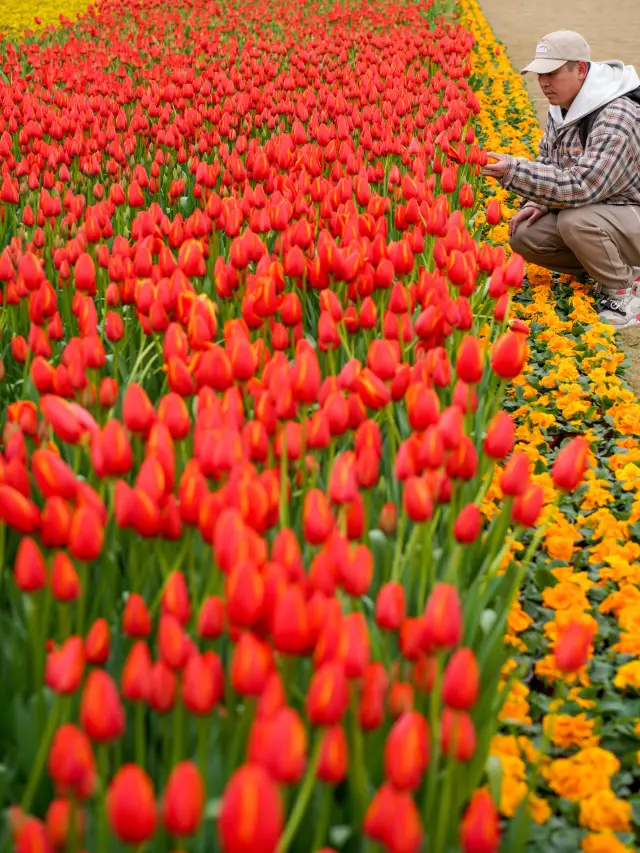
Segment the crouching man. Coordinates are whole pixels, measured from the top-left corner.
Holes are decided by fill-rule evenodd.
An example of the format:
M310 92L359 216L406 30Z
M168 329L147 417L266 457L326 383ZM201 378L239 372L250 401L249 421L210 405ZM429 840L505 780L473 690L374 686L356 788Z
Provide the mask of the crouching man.
M619 328L640 324L640 80L634 68L618 61L590 62L590 47L578 33L563 30L543 37L536 49L536 57L521 73L535 73L550 106L536 161L492 153L483 174L498 179L502 186L524 198L524 205L509 224L510 245L528 261L557 272L576 275L586 272L597 284L599 318Z

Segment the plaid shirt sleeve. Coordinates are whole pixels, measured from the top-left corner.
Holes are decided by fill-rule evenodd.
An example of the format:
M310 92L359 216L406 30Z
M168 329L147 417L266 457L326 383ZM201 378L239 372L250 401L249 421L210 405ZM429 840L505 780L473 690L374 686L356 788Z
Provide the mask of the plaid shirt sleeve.
M550 152L549 141L550 133L553 127L553 121L549 113L547 115L546 122L543 135L540 140L538 150L538 155L535 162L547 165L551 164L552 160Z
M511 157L507 158L507 167L501 182L504 187L531 201L557 208L579 207L600 202L620 193L632 183L637 168L638 150L637 126L634 107L621 100L606 107L598 117L590 133L586 149L575 163L564 169L552 164Z

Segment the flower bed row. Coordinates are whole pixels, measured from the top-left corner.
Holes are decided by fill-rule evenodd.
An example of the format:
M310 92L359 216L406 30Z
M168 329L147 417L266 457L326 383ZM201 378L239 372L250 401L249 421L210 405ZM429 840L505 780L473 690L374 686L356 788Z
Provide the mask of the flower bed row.
M393 853L522 851L545 802L526 796L524 773L507 807L513 764L497 727L526 701L512 644L526 642L531 624L516 597L525 577L551 585L537 549L586 472L587 441L556 442L552 473L534 473L527 453L513 448L528 427L503 410L524 401L530 325L513 313L524 264L490 243L481 243L480 169L486 155L476 139L483 77L474 70L474 36L433 4L314 5L121 3L111 0L77 22L19 42L4 42L0 100L0 264L3 334L1 398L4 409L0 501L0 612L2 622L0 744L11 833L17 850L206 849L237 853L359 849L376 844ZM555 628L547 670L582 673L594 628L573 612ZM536 765L531 781L547 778L548 765L514 741ZM500 206L486 210L500 239Z
M640 404L624 381L624 355L617 349L612 328L598 321L588 288L530 265L527 272L529 287L519 296L516 312L531 327L532 358L511 399L511 411L517 421L518 444L535 466L534 481L549 486L549 465L559 444L568 436L580 435L588 439L596 459L582 487L555 510L545 533L543 547L525 581L520 602L511 619L514 662L524 674L502 715L508 724L491 748L495 755L506 756L510 769L503 781L501 811L508 816L523 795L532 747L544 741L546 755L536 794L543 798L532 837L533 848L591 853L619 853L637 848L639 820L640 678L638 619L640 612L640 466ZM478 66L493 82L479 97L483 143L491 150L507 150L519 156L534 157L540 130L520 75L514 70L473 0L464 0L464 21L478 36ZM554 689L561 677L548 650L566 621L577 618L598 632L590 664L567 683L568 694L554 698ZM505 222L494 229L495 240L506 241L506 221L515 208L504 191L495 193L506 213Z

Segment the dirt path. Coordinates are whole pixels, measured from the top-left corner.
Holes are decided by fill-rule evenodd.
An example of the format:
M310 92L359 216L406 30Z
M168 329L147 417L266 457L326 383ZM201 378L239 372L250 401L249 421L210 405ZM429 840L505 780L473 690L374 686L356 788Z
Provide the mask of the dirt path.
M480 0L481 7L496 36L502 41L511 60L517 69L524 67L533 57L538 39L547 33L560 29L571 29L580 32L591 46L592 58L596 61L619 59L640 69L640 28L638 24L638 0L621 0L608 7L600 0L508 0ZM626 378L635 392L640 398L640 325L620 334L620 343L632 363ZM539 119L542 124L546 115L547 103L538 86L534 75L524 75L527 86L536 107Z

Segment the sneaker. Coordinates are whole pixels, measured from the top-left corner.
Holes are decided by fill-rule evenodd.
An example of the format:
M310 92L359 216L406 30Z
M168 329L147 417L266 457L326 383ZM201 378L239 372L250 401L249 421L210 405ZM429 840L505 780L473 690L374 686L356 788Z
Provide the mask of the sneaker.
M640 324L640 289L637 284L631 288L615 292L609 291L602 291L598 308L600 320L618 328L624 328Z

